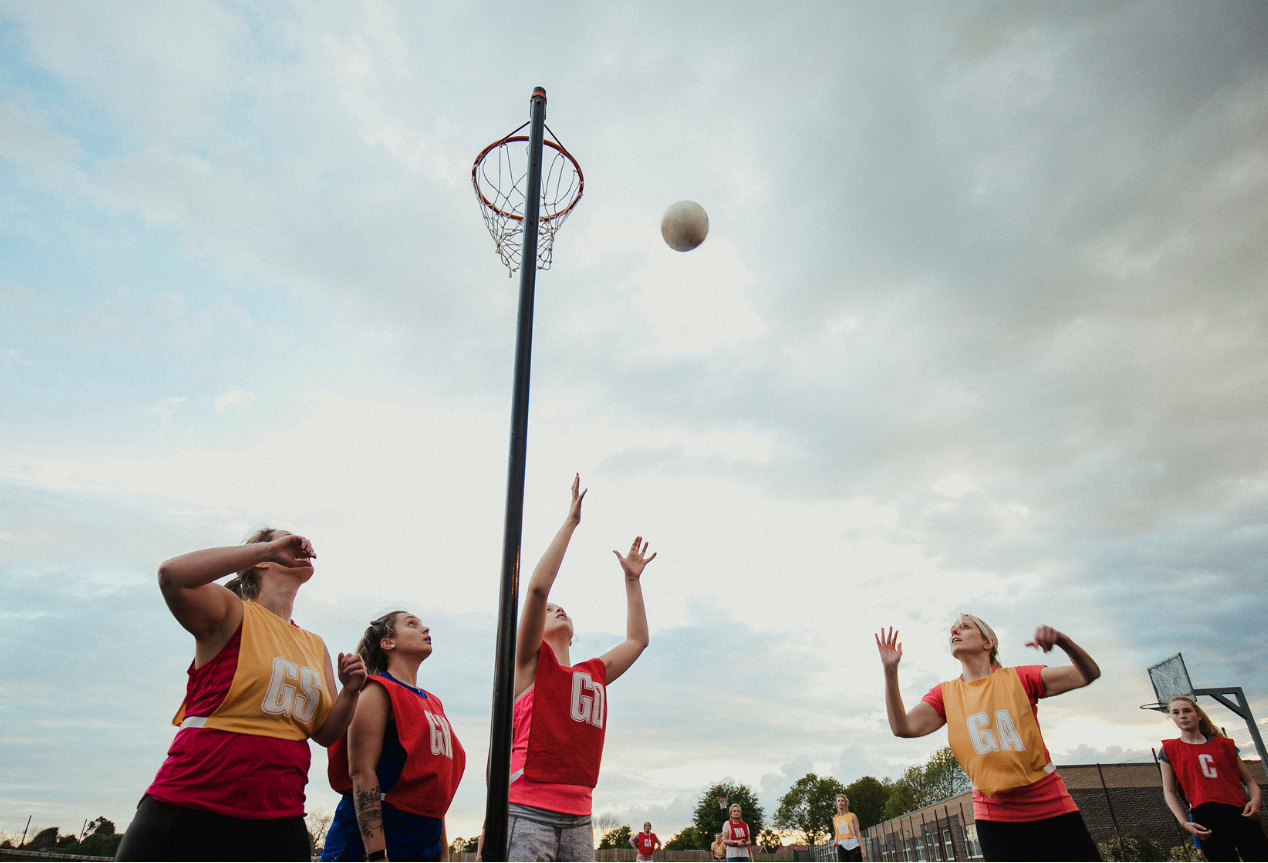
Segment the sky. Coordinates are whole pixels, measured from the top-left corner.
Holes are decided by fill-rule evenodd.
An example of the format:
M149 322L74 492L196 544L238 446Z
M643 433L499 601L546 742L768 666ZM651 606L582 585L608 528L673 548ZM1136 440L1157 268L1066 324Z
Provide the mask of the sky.
M642 534L658 556L643 575L651 646L610 692L607 743L593 811L668 835L687 824L696 798L724 777L751 784L768 809L803 774L896 776L945 744L945 734L900 741L888 733L874 631L893 624L906 646L900 673L906 703L959 671L945 641L951 620L967 610L995 626L1005 664L1063 663L1022 646L1041 623L1070 634L1104 670L1094 685L1040 704L1042 731L1057 763L1148 759L1170 723L1138 706L1154 700L1145 667L1182 651L1197 686L1239 685L1268 719L1268 446L1268 6L1237 2L668 4L0 2L0 651L0 831L107 816L123 828L166 753L194 644L163 606L154 573L168 556L237 542L265 523L309 536L319 558L294 614L335 652L351 649L371 617L399 605L420 615L436 641L419 681L442 698L470 762L449 816L449 837L476 833L482 820L518 282L501 265L469 184L475 154L525 121L533 86L548 91L547 124L584 167L585 195L554 241L554 266L538 276L523 557L530 568L566 514L574 472L590 494L553 594L578 623L577 659L621 641L625 603L615 550ZM696 251L672 252L658 235L662 211L685 198L706 208L711 233ZM323 750L315 744L308 811L333 811ZM1211 709L1245 749L1250 735L1231 712Z

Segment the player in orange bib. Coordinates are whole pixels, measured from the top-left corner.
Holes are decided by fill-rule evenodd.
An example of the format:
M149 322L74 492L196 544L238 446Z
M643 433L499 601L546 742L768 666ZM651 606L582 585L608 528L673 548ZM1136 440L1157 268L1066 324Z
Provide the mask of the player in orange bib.
M893 628L876 636L886 680L886 705L892 733L899 737L923 737L946 725L951 749L973 784L974 815L985 860L1100 860L1099 854L1079 811L1049 757L1037 720L1037 700L1086 686L1101 675L1098 666L1088 654L1064 634L1043 625L1027 645L1047 652L1057 645L1071 658L1072 666L1055 667L1039 666L1001 667L998 658L998 640L991 628L979 618L964 614L950 627L950 649L964 670L959 679L935 685L909 713L904 708L896 675L903 649Z
M849 811L849 800L844 794L838 794L835 799L836 813L833 817L834 839L838 861L861 861L867 857L860 843L861 831L857 815Z
M656 555L646 556L647 545L637 536L627 556L615 552L623 572L626 596L627 638L601 656L572 665L569 651L574 635L573 622L560 606L547 602L573 532L580 522L583 496L577 475L572 486L572 500L568 515L535 569L527 588L517 634L508 833L508 859L540 861L594 861L591 821L592 792L598 778L607 721L606 688L629 669L648 644L648 630L640 580L644 568Z
M1167 706L1170 717L1181 732L1180 738L1164 740L1160 757L1165 801L1183 828L1199 839L1206 859L1215 861L1251 860L1268 860L1268 843L1259 820L1261 790L1238 755L1233 741L1222 734L1193 698L1181 695L1170 698ZM1188 810L1176 795L1182 789L1189 806Z
M297 590L313 576L313 548L306 538L266 527L239 546L201 550L168 560L159 568L159 587L175 619L195 637L195 657L190 666L186 698L172 723L179 726L167 758L145 794L118 850L119 860L309 860L309 838L304 822L305 789L310 759L309 738L327 747L345 734L367 674L361 656L339 654L338 678L344 689L337 692L332 662L321 638L296 626L290 619ZM214 581L236 572L236 577L223 587Z

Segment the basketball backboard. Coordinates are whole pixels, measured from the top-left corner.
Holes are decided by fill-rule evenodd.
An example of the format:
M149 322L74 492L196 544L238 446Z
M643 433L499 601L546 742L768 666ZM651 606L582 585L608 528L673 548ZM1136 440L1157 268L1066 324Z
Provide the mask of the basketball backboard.
M1193 687L1181 654L1177 654L1159 663L1149 667L1148 671L1159 705L1165 705L1170 698L1176 695L1193 695Z

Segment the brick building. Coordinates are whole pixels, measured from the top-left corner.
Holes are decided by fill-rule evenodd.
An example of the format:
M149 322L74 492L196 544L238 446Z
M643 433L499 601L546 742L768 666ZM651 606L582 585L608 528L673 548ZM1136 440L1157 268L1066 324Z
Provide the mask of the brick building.
M1187 840L1188 834L1181 830L1164 803L1160 770L1156 762L1140 763L1070 765L1057 768L1097 843L1112 840L1116 833L1138 832L1157 842L1165 851ZM876 861L974 860L982 857L976 841L971 793L966 793L871 827L864 834L869 860ZM1246 764L1251 775L1262 789L1268 786L1262 762L1247 760ZM1268 832L1268 805L1259 816Z

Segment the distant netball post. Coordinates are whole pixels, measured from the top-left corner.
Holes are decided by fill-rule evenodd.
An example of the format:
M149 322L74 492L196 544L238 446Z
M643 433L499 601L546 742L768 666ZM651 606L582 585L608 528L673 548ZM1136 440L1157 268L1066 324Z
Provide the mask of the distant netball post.
M487 861L506 861L510 762L512 743L512 706L519 570L525 475L533 317L536 271L551 266L554 235L582 196L584 182L580 167L545 125L546 93L540 86L531 93L529 121L481 151L472 168L472 182L486 224L511 277L518 269L521 277L515 353L511 431L495 664L483 857ZM543 148L550 152L543 173ZM529 135L518 134L527 126Z
M1242 688L1238 687L1194 688L1181 654L1177 654L1147 669L1157 698L1157 703L1142 705L1142 709L1151 709L1166 712L1169 699L1178 695L1211 697L1245 721L1263 764L1268 768L1268 753ZM1229 696L1235 698L1236 702L1229 700Z

